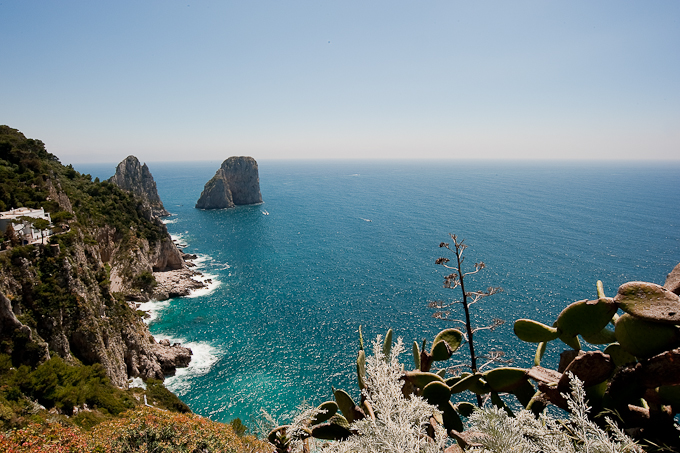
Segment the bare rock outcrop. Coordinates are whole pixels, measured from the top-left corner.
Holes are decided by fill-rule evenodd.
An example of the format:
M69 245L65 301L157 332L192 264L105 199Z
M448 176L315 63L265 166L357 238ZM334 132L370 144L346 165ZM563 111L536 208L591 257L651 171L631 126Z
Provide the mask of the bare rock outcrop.
M4 339L11 338L20 347L22 357L18 361L27 364L39 363L50 358L47 343L34 338L31 328L21 323L17 318L12 309L11 301L0 291L0 339ZM2 350L3 353L9 353L15 356L17 351L9 350Z
M154 289L153 298L161 300L178 297L187 296L194 290L205 288L205 284L193 278L194 276L199 275L199 273L186 268L178 270L174 270L162 272L156 272L153 274L157 284Z
M212 179L207 182L195 207L199 209L217 209L230 208L240 205L248 205L262 203L262 197L260 192L258 166L256 161L251 157L241 156L237 157L233 156L225 160Z
M58 203L61 209L72 214L74 213L70 200L66 194L63 191L59 182L57 181L53 182L54 175L46 182L49 194L49 199Z
M176 368L185 367L190 363L192 352L190 348L183 347L178 343L170 344L169 340L165 339L158 342L160 343L152 345L152 349L160 365L162 370L165 375L174 375Z
M164 207L162 202L158 194L156 184L146 164L141 165L138 159L134 156L129 156L118 164L115 175L108 180L122 189L132 192L148 202L154 216L159 217L169 216L170 214Z

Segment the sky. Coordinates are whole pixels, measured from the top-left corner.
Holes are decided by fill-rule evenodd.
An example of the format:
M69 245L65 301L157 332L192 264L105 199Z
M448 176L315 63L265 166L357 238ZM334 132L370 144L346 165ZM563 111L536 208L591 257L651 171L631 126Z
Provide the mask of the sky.
M676 0L407 1L395 0L234 1L154 0L142 1L0 0L0 122L41 140L64 163L118 162L132 153L143 161L223 160L232 155L249 155L259 159L382 159L535 159L680 160L680 3Z

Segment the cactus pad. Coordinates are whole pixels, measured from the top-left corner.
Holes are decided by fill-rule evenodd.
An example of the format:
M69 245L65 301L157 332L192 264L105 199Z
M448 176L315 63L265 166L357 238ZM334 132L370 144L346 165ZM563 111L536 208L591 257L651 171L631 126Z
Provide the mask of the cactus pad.
M431 353L433 361L441 361L448 360L452 356L453 352L449 345L446 341L440 340L433 344Z
M537 348L534 359L534 365L536 366L540 366L541 361L545 353L547 346L547 342L541 342L537 347Z
M365 379L366 371L365 373L366 363L366 357L364 349L360 349L358 354L357 361L357 376L359 388L362 390L366 388Z
M310 420L310 425L314 425L325 422L335 415L338 409L338 405L333 401L327 401L318 406L317 409L320 411L326 411L318 413L318 414Z
M642 282L629 282L619 287L618 292L614 300L622 310L643 320L673 324L680 324L680 297L672 292L661 286L652 283Z
M525 380L518 388L514 389L511 393L514 394L522 406L526 408L536 393L536 390L532 384L529 380Z
M442 412L443 424L447 431L453 430L458 431L463 431L463 425L461 420L452 403L449 401L440 407L440 409Z
M455 407L456 409L462 416L468 417L474 412L477 407L473 404L469 402L466 401L458 403Z
M558 338L566 344L571 347L575 350L580 350L581 348L580 342L577 336L576 335L572 336L571 336L563 334Z
M514 324L514 331L516 336L522 341L534 343L547 342L556 339L559 335L557 328L547 326L539 322L528 319L519 319Z
M582 338L587 342L591 344L596 345L610 344L616 342L616 337L614 331L605 327L599 332L593 335L582 335Z
M497 392L493 391L491 393L491 402L497 407L501 409L504 409L511 417L515 417L512 411L511 410L500 397Z
M480 374L469 374L469 375L461 379L450 387L452 394L459 393L470 389L470 387L477 383L481 376Z
M440 341L446 341L453 352L455 352L460 346L462 342L463 338L463 334L459 330L451 328L452 329L446 329L437 334L434 340L433 345ZM434 345L433 350L434 352Z
M628 352L636 357L647 358L655 355L669 349L678 343L678 329L676 326L646 321L626 313L617 320L615 331L616 337L620 345Z
M600 351L590 351L585 353L581 353L571 361L564 371L558 383L558 388L562 391L567 391L569 384L569 376L568 372L570 372L583 382L584 387L590 387L605 381L611 376L616 366L610 356Z
M604 298L595 301L583 300L575 302L566 307L560 314L556 320L555 325L561 333L560 338L564 335L568 337L573 337L579 334L588 336L597 334L607 325L617 310L617 306L612 299Z
M434 373L417 371L411 371L405 373L405 377L417 387L422 389L429 383L434 381L438 381L444 384L444 380L438 375Z
M480 374L479 379L472 382L472 385L470 385L469 390L478 395L483 395L489 393L491 390L491 388L484 378Z
M429 403L438 407L443 404L449 401L451 394L449 387L445 383L437 381L433 381L428 384L423 388L422 393L422 397Z
M353 400L349 394L343 390L339 389L335 389L333 393L338 406L341 411L350 422L355 421L355 409L356 405Z
M420 368L420 349L417 342L414 341L412 349L415 368L415 369L419 370Z
M482 376L494 392L511 392L520 387L527 379L527 370L520 368L502 367L504 368L498 368L485 372Z
M393 330L391 329L390 328L386 334L383 345L383 356L384 354L386 360L388 360L391 352L392 343L393 335Z
M619 343L612 343L605 348L604 353L609 355L612 359L616 366L623 366L627 364L636 362L636 358L631 354L624 349Z
M348 420L340 415L336 414L327 422L313 427L310 434L315 438L325 440L342 440L347 438L352 434L349 428Z

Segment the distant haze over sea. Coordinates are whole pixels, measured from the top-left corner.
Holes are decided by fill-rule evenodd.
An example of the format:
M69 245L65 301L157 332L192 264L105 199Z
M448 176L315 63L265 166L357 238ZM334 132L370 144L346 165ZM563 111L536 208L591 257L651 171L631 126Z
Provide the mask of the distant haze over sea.
M277 416L289 412L305 398L313 405L331 398L331 384L358 396L355 373L359 325L368 341L390 328L409 345L414 341L431 340L438 331L456 325L433 318L427 301L454 298L458 293L441 288L445 269L433 262L445 253L438 245L452 232L467 240L467 266L483 260L488 268L470 280L468 290L502 286L505 291L474 307L474 320L482 326L497 317L507 323L494 331L479 333L479 350L502 349L515 366L530 367L535 345L524 344L512 334L513 321L525 317L551 324L562 308L572 301L596 297L595 281L602 279L606 294L612 297L623 282L639 280L663 284L667 273L680 261L680 163L515 162L261 161L259 165L263 205L205 212L193 208L206 181L212 177L221 162L179 163L148 163L170 217L166 226L187 252L199 255L199 269L214 280L210 289L190 297L145 305L154 312L150 327L157 339L172 338L194 348L193 364L166 382L196 412L222 422L238 417L247 421L263 408ZM104 179L114 174L115 164L75 165L77 170ZM554 363L562 347L556 341L546 356ZM463 348L449 362L466 361ZM401 357L407 367L413 367L410 355Z

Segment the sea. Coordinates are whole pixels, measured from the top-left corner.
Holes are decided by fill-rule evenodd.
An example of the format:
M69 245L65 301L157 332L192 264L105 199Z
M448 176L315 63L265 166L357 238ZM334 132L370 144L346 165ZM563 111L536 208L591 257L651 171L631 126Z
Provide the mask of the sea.
M521 342L513 333L513 321L527 317L550 325L570 302L596 297L596 282L601 279L607 296L615 296L618 286L631 280L663 284L668 273L680 262L680 162L467 161L263 160L258 163L263 204L211 211L194 209L205 183L213 176L221 162L148 162L165 208L173 214L164 220L173 238L185 252L197 255L196 266L210 285L186 297L143 304L141 308L149 312L149 328L157 339L167 338L193 348L191 365L166 378L166 385L199 414L224 423L238 417L248 425L265 411L282 423L302 404L317 404L332 398L332 388L343 388L357 399L356 366L360 327L367 347L390 328L407 346L401 359L407 370L413 367L411 344L427 340L429 346L439 330L461 326L456 322L433 318L432 301L459 301L461 290L443 288L443 279L450 271L434 263L438 257L455 257L439 244L451 241L450 233L466 241L464 269L472 271L476 262L484 262L487 267L465 280L468 292L498 286L504 290L472 306L473 325L482 328L504 319L502 326L477 332L474 343L479 354L500 357L499 366L531 367L536 345ZM114 174L116 163L74 165L78 171L105 179ZM465 345L447 362L436 363L446 368L470 362ZM557 341L550 343L544 362L554 367L564 346ZM463 318L461 305L453 304L451 318Z

